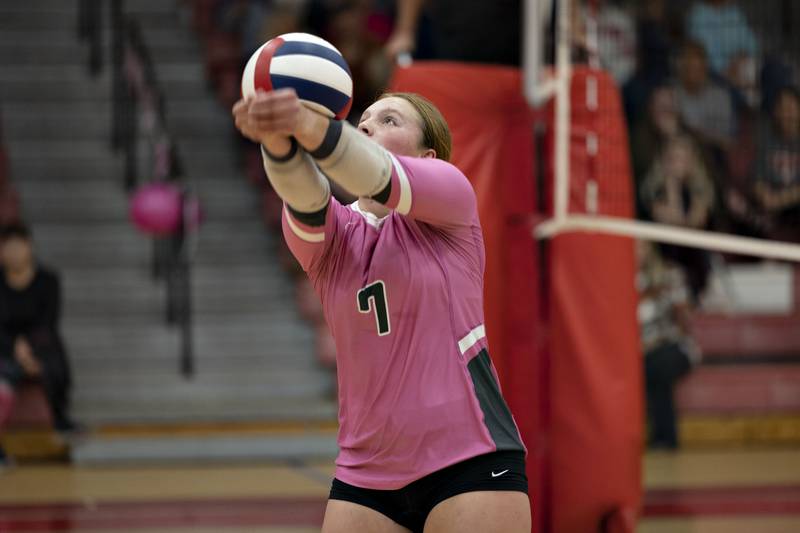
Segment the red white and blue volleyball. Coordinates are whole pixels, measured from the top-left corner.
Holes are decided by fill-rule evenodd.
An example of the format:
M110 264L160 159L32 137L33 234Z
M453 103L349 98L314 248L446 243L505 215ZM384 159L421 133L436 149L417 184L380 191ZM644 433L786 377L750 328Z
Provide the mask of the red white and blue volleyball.
M342 119L346 117L351 107L353 88L352 77L347 63L340 52L326 40L308 33L294 32L275 37L256 50L247 63L242 78L242 96L247 97L254 96L259 89L267 92L283 88L294 88L301 101L311 108L325 115Z

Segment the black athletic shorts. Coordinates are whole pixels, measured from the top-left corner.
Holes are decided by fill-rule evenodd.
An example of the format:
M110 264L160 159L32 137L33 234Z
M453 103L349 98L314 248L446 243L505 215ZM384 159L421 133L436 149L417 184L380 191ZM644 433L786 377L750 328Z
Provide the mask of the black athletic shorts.
M527 493L528 483L525 471L525 457L523 452L515 451L501 451L475 457L434 472L402 488L394 490L378 490L362 488L351 485L334 478L330 493L330 499L348 501L368 507L384 515L415 533L422 532L428 515L437 504L449 498L466 492L483 491L515 491Z

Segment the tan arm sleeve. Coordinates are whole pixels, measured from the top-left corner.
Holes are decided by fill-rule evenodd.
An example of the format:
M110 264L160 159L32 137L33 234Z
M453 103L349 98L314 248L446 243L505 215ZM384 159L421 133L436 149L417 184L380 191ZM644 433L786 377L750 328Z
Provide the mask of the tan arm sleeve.
M332 121L329 134L323 144L335 145L320 149L328 153L323 157L318 157L320 150L314 152L315 159L321 170L330 178L352 194L361 197L370 197L378 194L388 185L391 178L392 168L391 156L387 150L370 139L348 123ZM340 135L336 131L340 126Z
M329 183L322 174L312 158L294 142L292 151L283 158L273 158L262 145L261 149L264 168L268 179L281 199L293 209L299 212L310 213L318 211L327 205L331 195Z

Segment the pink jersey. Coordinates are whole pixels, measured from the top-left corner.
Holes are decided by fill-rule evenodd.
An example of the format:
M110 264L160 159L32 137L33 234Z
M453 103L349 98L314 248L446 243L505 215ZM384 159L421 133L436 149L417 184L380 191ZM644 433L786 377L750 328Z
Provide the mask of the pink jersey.
M335 476L342 481L363 488L396 489L450 465L494 450L524 450L516 425L499 390L496 374L489 358L483 321L482 292L485 255L475 193L465 176L455 166L437 159L393 157L391 192L386 205L394 210L384 220L359 210L356 204L345 206L331 198L322 226L303 224L285 208L283 228L289 246L309 276L323 304L325 316L336 342L339 388L339 452Z

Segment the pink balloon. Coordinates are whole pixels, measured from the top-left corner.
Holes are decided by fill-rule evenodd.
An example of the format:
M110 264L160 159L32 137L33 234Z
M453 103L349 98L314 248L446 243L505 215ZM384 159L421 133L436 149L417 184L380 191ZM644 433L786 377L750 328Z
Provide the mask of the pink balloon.
M130 199L130 217L138 229L144 233L154 236L167 236L177 231L180 225L182 211L181 207L182 197L179 188L172 184L161 182L154 182L141 186Z

